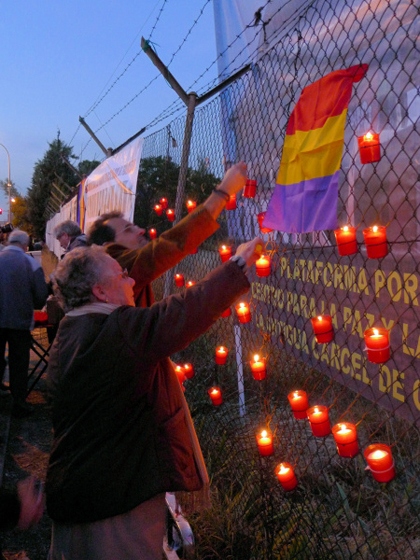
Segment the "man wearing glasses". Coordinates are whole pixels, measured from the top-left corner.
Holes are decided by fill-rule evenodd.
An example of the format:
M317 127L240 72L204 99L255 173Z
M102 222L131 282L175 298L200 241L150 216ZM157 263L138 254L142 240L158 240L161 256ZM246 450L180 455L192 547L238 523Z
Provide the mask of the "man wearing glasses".
M127 221L120 212L110 212L99 217L93 224L88 233L88 244L106 245L106 252L117 261L123 269L127 269L129 276L135 280L134 293L136 307L149 307L154 302L154 298L150 283L154 280L173 267L189 254L193 253L201 243L216 231L219 226L216 221L230 197L238 192L244 187L247 177L247 170L245 162L240 162L231 167L226 173L222 181L205 201L172 228L164 232L156 239L149 242L145 236L145 229L137 226Z

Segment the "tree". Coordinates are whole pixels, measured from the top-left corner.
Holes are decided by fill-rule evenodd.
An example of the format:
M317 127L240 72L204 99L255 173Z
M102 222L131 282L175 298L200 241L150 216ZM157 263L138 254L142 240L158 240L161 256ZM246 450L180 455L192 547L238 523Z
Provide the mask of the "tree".
M12 223L15 228L21 229L25 231L31 236L35 236L35 232L32 224L29 219L28 213L28 209L25 197L19 196L14 196L11 204L12 216Z
M0 187L8 198L9 195L8 178L4 179L6 180L0 180ZM13 181L11 181L10 196L13 197L20 196L20 194Z

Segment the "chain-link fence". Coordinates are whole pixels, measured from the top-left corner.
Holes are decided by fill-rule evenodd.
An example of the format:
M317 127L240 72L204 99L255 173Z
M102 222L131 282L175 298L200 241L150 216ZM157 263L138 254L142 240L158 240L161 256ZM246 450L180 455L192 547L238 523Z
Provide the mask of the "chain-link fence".
M241 323L233 307L229 316L220 318L210 332L175 358L181 363L192 362L197 375L184 384L212 479L214 508L196 520L198 558L270 559L275 558L349 559L420 558L420 401L419 178L420 53L418 41L420 22L418 3L411 1L319 1L312 4L297 16L292 30L282 33L281 10L271 25L278 25L279 41L268 49L261 43L260 57L248 72L195 114L189 166L193 168L205 161L209 171L220 178L233 161L246 160L249 178L258 182L255 198L238 197L236 210L224 211L219 232L165 278L173 292L185 289L174 287L173 274L181 271L187 280L197 280L220 263L218 248L223 244L233 247L260 234L271 262L271 274L261 277L252 272L252 286L247 299L252 321ZM256 217L268 207L275 185L288 118L304 87L333 71L361 63L370 65L364 79L354 86L347 117L339 190L339 226L350 225L356 229L356 241L339 250L333 230L306 234L262 233ZM142 157L161 156L180 162L184 119L180 119L146 139ZM369 131L379 135L380 160L362 164L357 140ZM383 253L369 254L363 231L375 225L383 226L387 237ZM272 439L273 453L262 456L256 436L265 428ZM266 377L258 381L250 369L255 353L266 368ZM221 388L224 404L212 406L207 390L214 385ZM222 345L229 349L226 365L215 365L215 348ZM154 286L158 295L165 292L164 278ZM313 330L320 328L328 332L317 338Z

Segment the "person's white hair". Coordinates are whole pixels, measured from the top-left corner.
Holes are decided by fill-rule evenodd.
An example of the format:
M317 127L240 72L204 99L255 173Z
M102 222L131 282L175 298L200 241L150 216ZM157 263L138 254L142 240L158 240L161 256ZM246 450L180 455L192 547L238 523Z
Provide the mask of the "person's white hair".
M29 236L25 231L17 229L14 229L9 235L8 239L8 243L11 244L19 244L23 246L23 247L27 247L29 244Z

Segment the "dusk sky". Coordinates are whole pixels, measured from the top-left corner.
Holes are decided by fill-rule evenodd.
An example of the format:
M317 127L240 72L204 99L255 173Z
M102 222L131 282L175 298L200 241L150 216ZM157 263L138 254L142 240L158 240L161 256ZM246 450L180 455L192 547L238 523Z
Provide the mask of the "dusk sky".
M79 116L84 117L87 123L106 147L117 147L175 103L179 110L170 120L184 112L184 106L140 47L141 36L151 40L159 56L186 91L204 92L215 80L217 71L213 7L212 0L154 0L150 2L129 0L122 2L83 0L55 2L48 0L15 0L3 3L0 23L1 49L0 62L2 85L0 89L0 143L6 147L10 155L11 179L23 196L30 185L34 166L43 156L58 133L62 141L73 146L74 153L82 159L104 159L104 154L79 122ZM7 179L8 160L6 151L0 145L0 179ZM8 208L6 197L0 192L0 204L4 215ZM146 135L165 126L164 121L147 130Z

